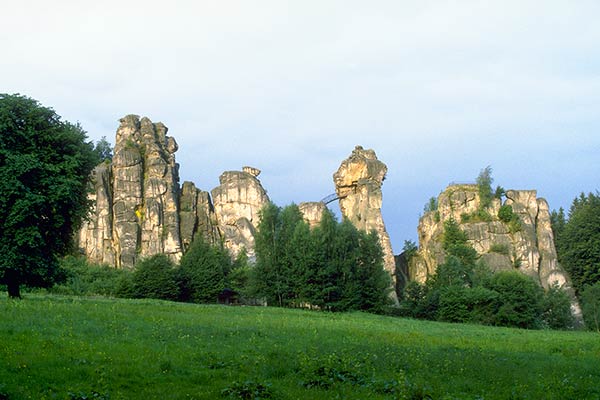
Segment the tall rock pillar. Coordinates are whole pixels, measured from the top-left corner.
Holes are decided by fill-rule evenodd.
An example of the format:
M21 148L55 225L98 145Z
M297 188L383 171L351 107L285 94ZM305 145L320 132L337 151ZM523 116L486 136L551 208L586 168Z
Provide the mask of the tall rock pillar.
M381 188L387 172L387 166L382 162L378 160L374 150L364 149L360 146L356 146L349 158L343 161L333 176L342 215L350 220L357 228L368 232L374 229L377 233L384 255L384 267L395 282L395 261L389 236L385 227L381 212L382 200L382 193ZM394 291L392 296L396 298Z

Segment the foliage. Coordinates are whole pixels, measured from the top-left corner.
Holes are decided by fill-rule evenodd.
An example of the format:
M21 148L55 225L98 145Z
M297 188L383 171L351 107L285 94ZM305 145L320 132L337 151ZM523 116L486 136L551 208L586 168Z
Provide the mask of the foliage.
M492 321L493 325L507 326L531 329L540 327L540 320L543 309L543 289L531 278L520 273L511 271L502 271L494 274L485 287L498 293L498 305Z
M95 143L93 151L96 158L96 165L102 162L108 161L108 162L112 160L113 155L112 150L112 146L107 140L104 135L100 140Z
M221 391L222 396L223 396L235 399L252 400L269 399L274 397L271 388L271 384L268 383L264 384L249 380L242 382L233 382L232 385L226 388Z
M188 250L181 258L178 273L178 279L181 291L181 300L199 303L216 303L218 300L218 296L226 287L226 277L232 269L232 264L230 256L226 249L221 245L214 246L207 242L201 235L197 235ZM243 281L241 269L235 273Z
M542 306L543 310L542 318L544 325L551 329L571 329L574 325L574 319L571 310L571 300L567 293L556 284L554 284L548 289L544 295Z
M509 232L514 234L522 229L521 222L518 214L514 213L511 205L502 205L498 212L498 218L509 226Z
M566 218L564 209L561 206L558 211L554 210L552 211L550 216L552 229L555 242L557 245L561 240L561 236L564 230L566 223Z
M487 166L487 167L481 170L476 180L477 185L480 199L481 208L483 209L489 207L494 196L494 194L492 191L491 185L493 182L492 174L492 170L491 166Z
M490 247L489 252L492 253L496 253L505 255L509 255L510 249L509 251L509 247L507 244L499 243L493 243Z
M256 246L257 262L254 271L254 288L257 295L265 298L269 305L297 307L311 307L333 311L358 310L381 311L387 304L390 285L390 278L383 268L383 255L376 232L367 233L357 230L350 221L337 222L333 214L328 210L324 211L320 224L311 231L297 206L293 204L282 209L270 203L261 212L261 219L256 236Z
M557 230L556 241L559 260L571 277L575 291L579 294L585 285L592 285L600 281L600 195L591 193L587 195L582 194L574 200L570 208L568 221L561 226L562 222L560 214L556 215L554 229Z
M452 218L444 222L444 231L442 239L442 245L446 255L449 256L453 256L459 259L463 264L470 265L474 265L478 256L476 251L468 244L468 238L466 234Z
M436 211L438 210L438 199L435 197L431 197L428 202L424 207L424 213Z
M587 327L591 330L594 330L600 333L600 282L597 282L593 285L585 285L581 294L581 302L583 317Z
M19 289L21 284L36 287L48 287L57 280L59 257L66 254L71 248L74 232L78 229L89 208L87 197L87 182L95 160L91 143L86 142L86 134L80 126L64 122L52 109L41 106L37 101L20 95L0 94L0 252L2 259L0 266L0 283L8 285L10 297L20 297Z
M97 265L88 262L85 257L69 255L60 260L60 267L65 278L63 283L54 285L51 289L53 293L77 295L82 296L98 295L109 296L117 296L119 284L130 272L126 270L118 269L105 265Z
M471 213L461 213L461 222L464 223L488 222L492 222L492 217L486 209L480 208L475 211Z
M137 262L132 277L132 294L134 298L147 298L169 300L178 300L180 292L175 273L175 266L171 260L164 254L158 254Z
M529 331L464 324L451 324L360 313L319 313L293 309L262 307L227 307L148 300L132 300L25 294L25 301L18 302L1 299L0 393L10 399L69 399L69 392L91 397L97 392L111 399L219 399L223 390L267 384L275 399L404 399L429 397L436 399L594 399L600 396L598 384L600 343L597 332ZM309 380L326 381L329 376L335 379L328 388L304 386Z

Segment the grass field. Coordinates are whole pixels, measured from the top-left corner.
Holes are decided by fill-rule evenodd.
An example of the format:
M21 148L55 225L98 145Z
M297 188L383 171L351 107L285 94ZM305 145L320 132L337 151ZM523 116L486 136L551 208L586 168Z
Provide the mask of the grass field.
M357 313L340 314L260 307L207 306L156 301L66 297L30 294L20 301L9 300L0 292L0 399L193 399L254 398L293 399L414 399L430 397L434 399L600 399L600 335L586 332L532 331L419 321Z

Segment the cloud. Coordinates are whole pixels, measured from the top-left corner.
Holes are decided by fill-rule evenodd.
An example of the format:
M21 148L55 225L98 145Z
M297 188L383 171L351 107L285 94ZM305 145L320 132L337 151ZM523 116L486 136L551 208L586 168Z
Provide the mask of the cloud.
M182 179L192 180L206 190L217 185L220 172L250 164L263 169L262 181L273 199L282 204L317 199L333 191L331 175L356 144L373 148L390 169L384 188L384 214L396 252L404 239L415 238L416 221L424 203L450 182L473 179L482 167L492 165L499 184L508 187L539 188L540 195L548 197L551 208L566 206L580 190L593 190L598 175L600 75L598 2L531 1L478 2L474 1L380 1L375 4L358 1L140 1L106 1L100 2L23 0L6 4L0 17L0 34L2 91L25 93L52 107L67 120L80 121L93 139L105 136L112 140L120 117L133 112L165 123L178 142Z

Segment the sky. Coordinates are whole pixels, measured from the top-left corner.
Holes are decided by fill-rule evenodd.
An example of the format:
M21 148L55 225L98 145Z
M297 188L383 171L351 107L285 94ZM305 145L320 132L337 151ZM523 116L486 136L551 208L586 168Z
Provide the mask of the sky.
M80 123L93 141L105 137L113 144L120 117L133 113L165 124L178 143L181 181L189 180L205 191L216 187L220 173L250 165L263 170L259 178L273 201L279 205L319 200L335 191L332 175L357 144L374 150L389 169L383 188L383 215L395 253L401 252L405 240L417 240L418 219L428 198L438 195L450 182L472 182L483 168L491 165L495 184L508 189L537 189L539 197L547 198L551 209L567 208L579 193L600 190L600 1L474 1L232 0L158 1L4 0L0 14L0 92L25 94L52 108L67 121Z

